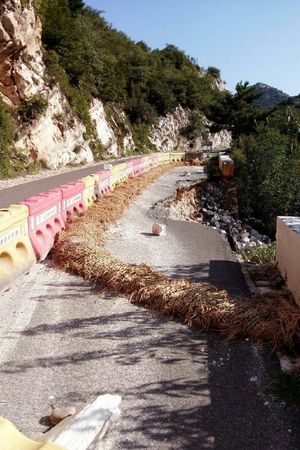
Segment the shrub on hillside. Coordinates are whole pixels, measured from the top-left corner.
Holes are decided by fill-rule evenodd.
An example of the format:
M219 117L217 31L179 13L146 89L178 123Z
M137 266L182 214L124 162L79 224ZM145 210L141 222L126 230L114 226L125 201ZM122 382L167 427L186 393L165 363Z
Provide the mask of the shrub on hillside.
M40 94L37 94L27 99L22 101L22 102L18 108L18 113L20 118L22 122L26 123L31 122L39 118L46 110L48 105L48 101Z
M6 109L4 104L0 96L0 175L5 176L10 175L10 163L11 147L14 135L14 131L15 125L12 119L6 110Z

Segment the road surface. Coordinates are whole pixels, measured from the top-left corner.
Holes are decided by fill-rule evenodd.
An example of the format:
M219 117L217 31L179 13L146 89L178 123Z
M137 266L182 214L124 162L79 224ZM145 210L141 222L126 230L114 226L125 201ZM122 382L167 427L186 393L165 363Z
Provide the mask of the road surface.
M1 363L0 382L1 389L0 414L12 420L26 434L32 436L46 428L44 416L48 416L53 395L57 404L72 404L79 407L103 393L117 393L122 396L121 417L112 427L103 444L103 450L140 449L175 450L200 449L235 450L260 449L295 450L300 448L299 425L299 413L291 410L265 393L267 373L278 366L276 362L263 348L257 348L245 340L226 345L215 335L202 333L133 305L124 298L99 292L97 288L81 279L39 264L32 273L18 280L13 288L1 296L1 325L0 348ZM168 224L166 237L153 238L149 236L149 227L152 220L147 218L146 211L151 203L172 193L176 179L181 179L182 169L177 169L171 174L165 175L140 196L127 211L119 225L111 228L108 245L114 253L125 260L146 262L175 276L185 273L192 279L206 278L232 291L232 279L236 279L235 296L246 292L245 285L229 247L215 231L196 224L172 222Z
M66 183L77 180L84 177L102 170L105 164L111 164L113 165L133 159L129 157L130 158L121 158L117 160L107 161L74 170L68 171L55 175L16 185L5 189L0 189L0 208L5 208L12 204L22 201L30 197L54 188Z

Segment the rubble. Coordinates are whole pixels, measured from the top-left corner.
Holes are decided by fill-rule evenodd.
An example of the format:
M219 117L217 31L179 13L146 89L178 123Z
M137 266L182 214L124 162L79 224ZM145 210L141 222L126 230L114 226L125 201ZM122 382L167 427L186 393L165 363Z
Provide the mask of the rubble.
M243 224L241 220L237 218L237 210L231 211L223 207L222 202L222 192L219 186L215 184L209 183L206 190L202 189L199 205L199 215L202 219L203 223L211 226L225 236L230 237L237 251L241 251L256 246L263 246L269 244L271 241L269 237L261 234L250 226L246 224Z
M261 234L249 225L242 222L238 217L238 209L236 191L234 184L229 182L219 183L207 181L188 186L179 185L174 199L170 199L152 208L156 212L161 211L159 216L173 220L181 220L194 221L208 225L222 234L230 243L234 250L241 252L249 248L257 246L264 246L270 243L271 239L267 236Z

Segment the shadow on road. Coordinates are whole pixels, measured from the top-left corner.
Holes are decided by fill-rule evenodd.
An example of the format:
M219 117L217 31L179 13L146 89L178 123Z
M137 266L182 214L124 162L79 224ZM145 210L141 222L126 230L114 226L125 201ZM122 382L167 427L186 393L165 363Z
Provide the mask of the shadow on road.
M36 325L29 325L22 335L30 349L34 344L39 354L35 356L24 355L16 361L10 361L2 369L2 375L19 380L19 387L24 378L34 387L34 379L42 374L51 383L53 371L56 378L60 376L63 384L58 399L60 403L81 405L106 392L122 394L122 419L115 424L107 439L116 439L111 449L169 449L192 450L196 449L239 450L255 449L295 450L299 448L299 414L270 401L264 394L266 384L267 370L276 367L276 361L262 348L256 348L248 341L235 341L229 345L223 342L213 333L202 333L196 329L189 329L176 321L172 321L109 295L94 296L92 301L96 303L95 313L91 315L84 313L89 301L87 296L88 286L70 282L61 298L57 298L57 290L62 291L58 283L51 285L52 295L40 302L43 309L43 303L70 304L72 309L80 304L82 308L80 316L53 323L49 320ZM218 285L228 289L236 266L232 261L211 261L209 266L176 266L171 269L174 276L187 276L194 280L208 279ZM52 342L52 338L61 344L50 351L50 355L44 356L42 342ZM77 388L78 379L85 377L84 387ZM91 287L89 291L95 293L95 288Z
M241 271L240 265L237 261L223 260L212 260L208 263L184 265L179 265L171 266L167 268L163 266L156 266L155 268L171 278L187 278L194 282L209 282L218 289L226 290L232 297L249 297L249 292L245 280Z

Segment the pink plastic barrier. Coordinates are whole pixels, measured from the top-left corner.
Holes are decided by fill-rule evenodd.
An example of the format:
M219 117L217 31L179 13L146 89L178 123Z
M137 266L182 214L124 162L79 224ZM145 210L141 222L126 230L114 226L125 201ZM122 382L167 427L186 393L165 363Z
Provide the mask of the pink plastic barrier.
M143 168L144 162L144 158L142 157L140 158L136 158L133 160L132 161L132 173L131 177L135 177L139 175L144 172L144 166Z
M127 176L131 178L134 176L134 161L136 160L132 159L128 161L127 162Z
M103 170L97 173L98 176L99 174L99 181L97 185L96 186L96 194L98 198L112 191L113 189L111 181L111 171L109 170Z
M74 214L83 214L86 209L85 203L83 199L83 192L85 188L84 183L80 180L72 182L59 186L58 188L62 193L62 215L65 222Z
M29 210L28 226L29 230L29 236L38 261L45 259L53 245L57 234L64 228L65 224L62 214L61 208L62 198L62 192L58 189L54 189L44 193L31 197L20 204L25 204Z

